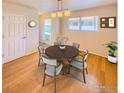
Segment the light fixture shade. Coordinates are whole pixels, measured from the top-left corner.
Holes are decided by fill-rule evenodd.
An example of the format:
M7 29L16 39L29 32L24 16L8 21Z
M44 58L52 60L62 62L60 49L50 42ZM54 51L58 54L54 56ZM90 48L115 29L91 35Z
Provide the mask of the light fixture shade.
M52 13L51 16L52 17L54 18L58 15L56 13Z
M71 11L69 10L65 10L64 12L64 16L70 16L71 15Z
M63 16L63 12L62 11L58 11L57 14L58 17L62 17Z
M67 9L66 10L64 9L63 11L63 0L56 0L58 1L58 5L57 6L58 10L53 12L52 14L51 12L51 17L55 18L58 17L63 17L63 16L67 17L71 15L71 11Z

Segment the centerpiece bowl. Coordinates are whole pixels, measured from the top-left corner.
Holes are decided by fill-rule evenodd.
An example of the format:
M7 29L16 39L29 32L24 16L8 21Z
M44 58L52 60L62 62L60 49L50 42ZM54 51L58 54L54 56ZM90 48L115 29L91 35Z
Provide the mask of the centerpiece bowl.
M62 50L63 50L67 47L65 45L61 45L58 47Z

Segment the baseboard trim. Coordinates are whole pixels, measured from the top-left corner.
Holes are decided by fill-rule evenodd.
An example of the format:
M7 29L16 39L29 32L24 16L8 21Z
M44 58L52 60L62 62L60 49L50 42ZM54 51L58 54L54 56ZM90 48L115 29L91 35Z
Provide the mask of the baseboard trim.
M107 58L108 57L100 54L99 54L91 52L89 53L91 54L103 57Z
M106 58L108 57L100 54L99 54L91 52L88 53L98 56L100 56ZM17 59L25 57L26 56L30 55L37 52L37 51L34 52L21 57L17 58ZM13 60L12 60L8 62L2 63L2 65L7 64L15 60L17 60L15 59Z
M27 54L23 56L17 58L10 61L8 61L4 63L2 61L2 65L11 63L12 62L15 60L28 56L38 52L39 51L34 51L36 52L33 52L29 54Z
M107 56L96 53L92 52L89 52L89 53L94 55L99 56L106 58L107 58ZM79 50L80 53L83 51Z

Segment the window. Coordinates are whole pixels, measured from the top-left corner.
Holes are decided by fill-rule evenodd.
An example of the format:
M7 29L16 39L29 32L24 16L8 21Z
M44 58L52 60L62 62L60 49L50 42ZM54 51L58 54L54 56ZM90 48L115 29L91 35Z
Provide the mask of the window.
M52 26L52 22L51 19L46 19L44 22L44 26L43 39L44 40L50 41L51 39Z
M69 30L80 30L80 18L69 18L68 21L69 26L68 24L69 27Z
M94 16L90 16L92 17L81 17L81 23L80 21L81 29L83 32L84 30L87 31L97 31L98 29L98 24L97 26L98 21L98 17Z
M98 31L98 16L91 16L87 17L83 17L69 18L68 21L68 29L70 30L83 31L81 32L86 31L94 31L92 32L97 31Z

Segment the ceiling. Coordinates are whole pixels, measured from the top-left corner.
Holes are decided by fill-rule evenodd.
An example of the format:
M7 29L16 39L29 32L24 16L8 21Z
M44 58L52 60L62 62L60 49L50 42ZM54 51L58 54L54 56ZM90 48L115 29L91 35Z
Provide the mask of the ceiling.
M68 8L70 10L77 10L82 9L95 7L100 6L112 4L117 3L117 0L63 0L63 7L64 9ZM39 11L44 12L48 12L57 10L57 0L2 0L4 1L18 4L23 5L37 9Z

